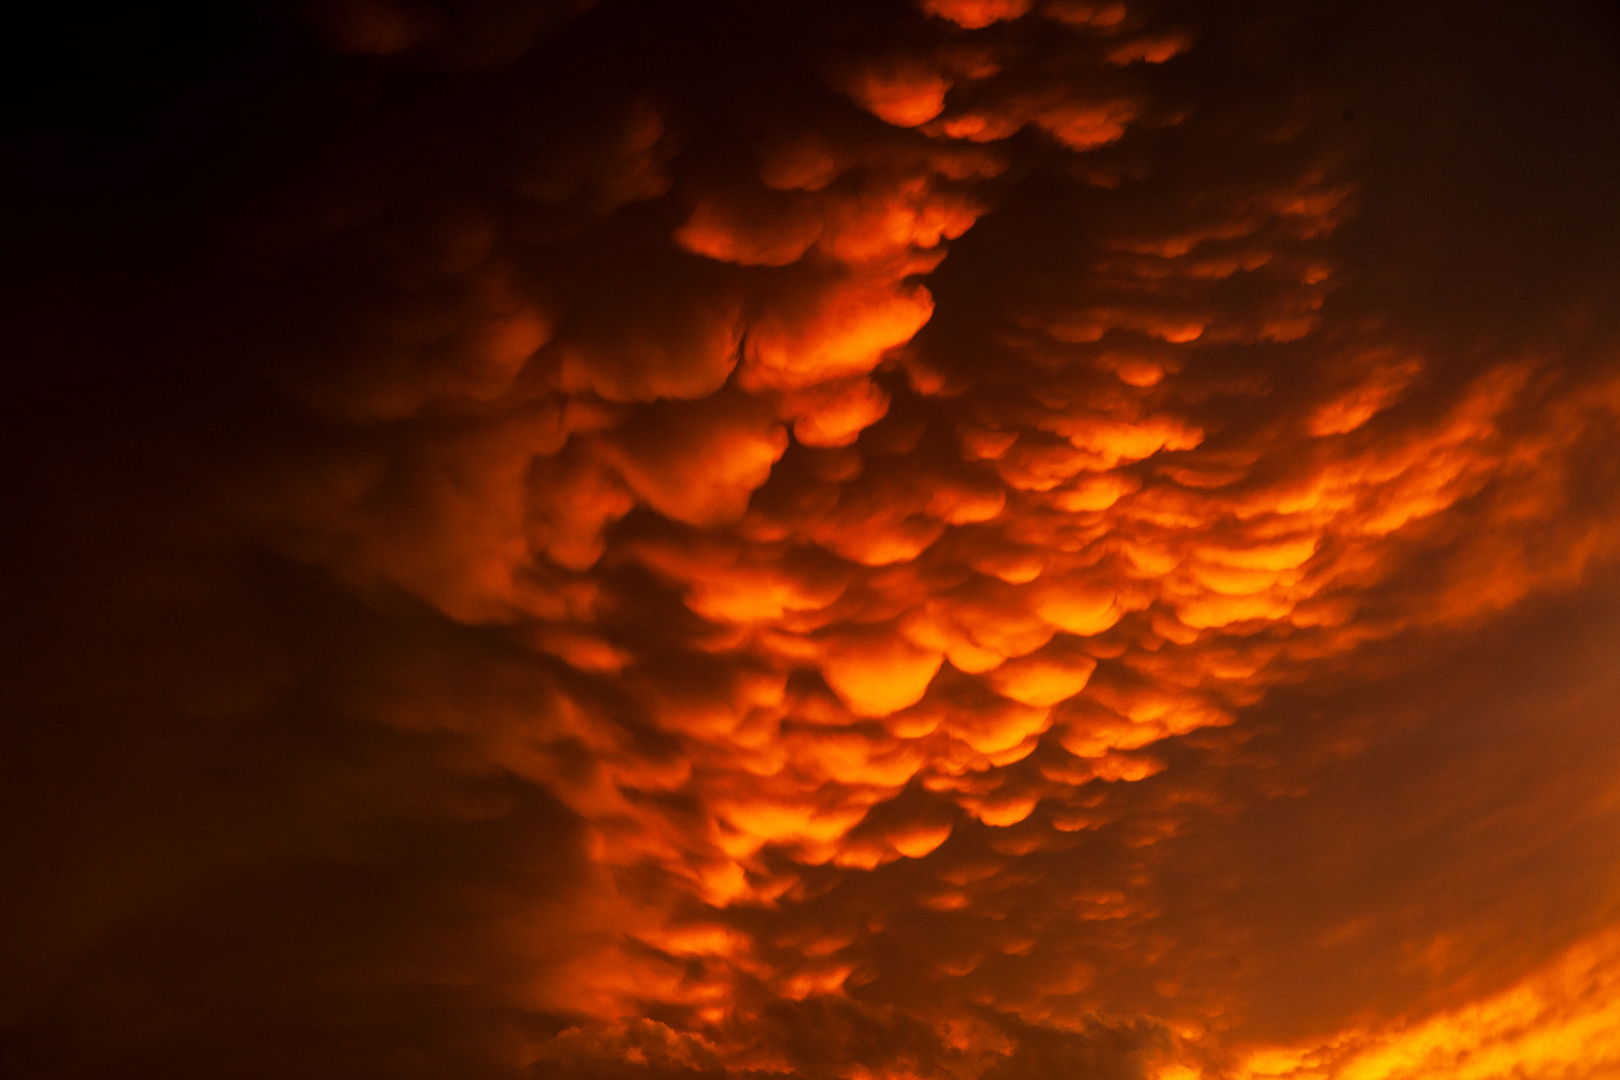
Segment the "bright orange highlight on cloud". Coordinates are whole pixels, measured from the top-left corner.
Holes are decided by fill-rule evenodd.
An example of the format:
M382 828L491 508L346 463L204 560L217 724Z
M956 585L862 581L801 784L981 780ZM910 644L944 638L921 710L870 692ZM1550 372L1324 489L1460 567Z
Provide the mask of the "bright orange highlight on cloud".
M1620 383L1540 342L1458 359L1395 312L1362 311L1376 285L1341 271L1362 188L1339 109L1288 84L1264 111L1226 86L1203 101L1178 82L1206 39L1127 4L925 0L907 14L916 40L839 37L781 122L702 132L703 110L622 101L524 181L529 214L510 239L461 226L431 272L454 279L454 317L400 313L384 337L406 360L308 376L295 391L348 440L240 496L245 521L358 594L405 598L460 628L510 636L527 667L507 711L447 706L387 722L465 737L484 769L540 786L579 827L586 853L575 949L526 986L524 1004L569 1022L524 1046L522 1064L568 1076L797 1075L795 1023L882 1045L868 1060L829 1059L825 1076L927 1080L1099 1074L1178 1080L1380 1080L1596 1077L1620 1065L1613 940L1599 935L1512 989L1400 1024L1387 1000L1337 1016L1331 1040L1263 1039L1262 978L1245 966L1275 921L1272 861L1300 857L1303 906L1337 904L1332 857L1267 854L1297 805L1351 849L1384 822L1349 824L1309 800L1330 768L1374 753L1423 721L1390 704L1389 728L1318 716L1306 692L1319 681L1393 678L1385 650L1478 632L1530 602L1576 589L1620 554L1620 526L1582 477L1620 418ZM350 49L396 52L410 27L353 14L340 28ZM519 272L544 241L568 272Z
M1583 943L1511 989L1472 1005L1390 1030L1345 1032L1325 1046L1255 1050L1231 1075L1238 1080L1413 1080L1437 1076L1452 1080L1494 1080L1507 1077L1599 1078L1620 1070L1620 944L1612 932Z

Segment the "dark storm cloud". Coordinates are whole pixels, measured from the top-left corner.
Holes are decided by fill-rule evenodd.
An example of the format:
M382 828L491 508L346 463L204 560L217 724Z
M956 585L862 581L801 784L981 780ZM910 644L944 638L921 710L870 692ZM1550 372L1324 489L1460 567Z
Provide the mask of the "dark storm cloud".
M927 4L335 3L225 13L67 13L46 27L20 141L18 252L8 296L18 356L7 701L8 924L3 1061L18 1076L142 1075L991 1078L1398 1077L1415 1061L1456 1069L1472 1045L1526 1069L1552 1067L1513 1032L1538 1023L1602 1068L1592 995L1557 989L1613 959L1611 619L1617 413L1615 65L1596 14L1571 4L1530 20L1458 9L930 0Z

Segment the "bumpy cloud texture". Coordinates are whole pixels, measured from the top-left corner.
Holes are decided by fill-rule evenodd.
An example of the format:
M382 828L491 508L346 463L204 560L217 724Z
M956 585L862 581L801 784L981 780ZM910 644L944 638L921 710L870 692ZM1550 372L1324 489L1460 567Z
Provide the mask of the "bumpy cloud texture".
M1620 227L1609 195L1620 78L1594 12L1559 8L1534 27L1466 10L954 0L885 4L409 4L330 2L144 30L193 65L105 122L106 161L41 124L34 179L61 186L33 231L26 331L41 410L16 430L26 476L16 702L15 891L4 1060L16 1075L1016 1078L1596 1077L1615 1067L1616 668L1620 466Z

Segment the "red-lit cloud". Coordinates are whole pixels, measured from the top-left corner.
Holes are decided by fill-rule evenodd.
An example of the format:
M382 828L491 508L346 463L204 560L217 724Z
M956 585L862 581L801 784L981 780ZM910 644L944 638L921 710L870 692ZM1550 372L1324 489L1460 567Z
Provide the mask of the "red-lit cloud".
M62 973L144 918L173 950L199 896L293 933L242 897L257 873L294 912L317 903L298 881L373 874L344 893L388 914L360 955L326 942L270 978L283 993L328 973L361 1041L283 1061L289 1075L438 1075L685 1078L775 1074L874 1080L1074 1076L1192 1080L1597 1077L1617 1059L1610 1023L1616 864L1611 596L1620 532L1611 461L1620 438L1613 266L1586 265L1512 303L1439 279L1431 247L1492 224L1479 216L1403 232L1401 115L1387 106L1368 136L1345 106L1364 78L1316 59L1322 33L1271 10L965 0L819 11L643 10L604 2L465 13L433 5L325 3L305 13L352 114L327 123L359 148L317 150L239 214L287 322L250 344L255 391L218 461L183 451L187 488L120 571L83 570L89 593L158 583L104 602L112 657L152 655L167 676L130 699L190 732L220 717L218 761L263 759L284 837L229 799L220 830L186 829L172 860L107 874L106 897L24 959L66 999L97 994ZM87 1075L47 1064L69 1014L14 1005L26 1076ZM452 1000L430 1049L385 1061L364 1047ZM163 1047L192 1021L142 1005L109 1046ZM208 679L169 658L231 633L249 638ZM163 528L186 532L201 561L169 572ZM145 663L115 659L90 680L108 698ZM157 620L148 644L134 628L178 603L201 630ZM224 946L198 962L229 983L240 965ZM32 705L101 714L51 689ZM292 584L263 585L255 558Z

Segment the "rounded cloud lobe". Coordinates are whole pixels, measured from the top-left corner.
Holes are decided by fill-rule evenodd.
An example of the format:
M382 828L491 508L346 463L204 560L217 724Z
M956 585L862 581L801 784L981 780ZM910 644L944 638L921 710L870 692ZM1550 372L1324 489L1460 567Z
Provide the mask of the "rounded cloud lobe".
M168 213L217 225L169 244L216 259L140 285L170 306L122 317L181 352L150 397L85 407L96 453L138 448L116 468L61 459L32 484L44 572L28 596L49 629L18 647L37 672L86 672L18 682L20 704L57 722L20 740L20 760L88 759L69 793L24 784L17 806L124 808L121 826L81 808L18 848L46 872L16 907L51 930L16 956L42 992L7 991L8 1052L19 1075L210 1071L242 1047L263 1075L958 1078L1470 1075L1469 1053L1521 1069L1564 1067L1518 1028L1539 1023L1603 1067L1596 986L1613 966L1615 739L1606 726L1620 429L1613 220L1593 179L1618 80L1581 41L1585 12L1563 11L1524 48L1570 138L1530 135L1535 117L1505 114L1502 131L1436 134L1513 91L1485 69L1511 39L1505 23L1475 23L1442 46L1443 19L1322 7L984 2L640 5L322 4L281 16L236 99L244 130L220 136L225 194ZM1547 154L1542 180L1508 158L1522 148ZM55 348L100 345L91 327Z

